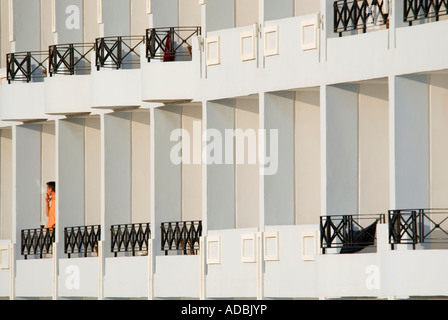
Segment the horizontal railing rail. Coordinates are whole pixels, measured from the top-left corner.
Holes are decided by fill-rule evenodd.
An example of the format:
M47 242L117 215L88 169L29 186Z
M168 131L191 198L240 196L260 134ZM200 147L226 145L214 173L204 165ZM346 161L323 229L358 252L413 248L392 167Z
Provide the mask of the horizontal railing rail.
M178 27L156 28L151 28L146 30L146 56L149 62L154 59L163 61L165 62L178 60L183 61L190 61L192 58L192 39L197 36L201 36L201 27L194 26L192 27Z
M55 241L55 229L41 228L36 229L29 229L21 230L21 256L22 254L26 260L29 255L36 255L42 259L44 254L53 254L53 244Z
M70 259L72 254L81 254L87 257L89 253L94 253L98 254L98 243L101 239L101 227L98 225L91 226L84 226L70 227L64 228L64 251Z
M385 223L385 214L380 214L378 215L346 215L324 216L320 216L320 238L322 253L325 254L327 249L336 248L341 249L339 253L354 253L374 244L376 239L376 227L378 223Z
M89 74L91 70L91 63L90 54L95 48L95 43L80 43L78 44L69 44L53 45L49 47L49 73L50 77L54 74L74 75L75 74Z
M144 44L146 37L144 36L117 36L115 37L105 37L96 39L95 45L96 59L96 64L97 70L104 68L112 68L116 69L129 68L138 68L140 65L140 53L139 51L140 45Z
M404 10L403 8L404 15L404 22L408 22L411 26L414 20L415 21L433 18L438 22L441 16L448 15L448 0L404 0Z
M37 80L41 80L47 76L47 66L46 64L49 58L48 52L42 51L31 51L25 52L11 53L7 54L7 79L9 84L13 81L24 81L29 82Z
M393 250L397 244L409 244L415 249L417 244L430 244L443 243L448 244L448 209L410 209L406 210L389 210L389 240Z
M200 248L199 245L200 238L202 235L202 221L183 221L179 222L166 222L161 224L161 249L167 255L169 251L181 251L183 255L197 255Z
M149 247L148 243L151 237L150 223L139 223L137 224L129 224L115 225L111 226L111 252L113 252L116 258L119 253L131 253L134 257L138 252L143 253L148 253Z
M369 28L385 25L388 26L389 16L389 0L340 0L334 2L334 32L342 36L343 32L358 30L362 30L365 34Z

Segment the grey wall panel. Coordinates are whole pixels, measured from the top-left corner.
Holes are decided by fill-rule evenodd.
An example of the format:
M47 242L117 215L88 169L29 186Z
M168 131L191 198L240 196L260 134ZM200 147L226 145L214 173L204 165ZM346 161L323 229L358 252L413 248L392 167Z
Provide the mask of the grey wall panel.
M179 11L178 0L151 0L151 6L153 17L153 25L155 28L160 27L164 27L177 26L179 23Z
M58 41L60 44L73 43L81 43L83 40L83 0L57 0L56 3L56 30L58 34Z
M130 35L130 5L129 0L103 0L102 9L102 14L104 26L104 36L115 36Z
M27 51L37 51L41 50L41 36L40 29L41 31L40 20L40 0L13 0L14 30L14 39L16 43L16 52Z
M233 28L235 25L235 2L227 0L210 0L206 1L207 7L206 17L207 31L210 32L223 29Z
M266 21L286 18L294 16L294 4L293 0L265 0L264 16Z

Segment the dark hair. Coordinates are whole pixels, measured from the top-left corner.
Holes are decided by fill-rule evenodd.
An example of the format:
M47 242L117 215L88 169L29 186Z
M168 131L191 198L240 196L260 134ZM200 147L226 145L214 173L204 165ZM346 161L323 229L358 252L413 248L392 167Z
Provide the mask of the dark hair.
M50 187L53 191L57 191L55 189L55 182L53 181L49 181L51 182L47 182L47 186Z

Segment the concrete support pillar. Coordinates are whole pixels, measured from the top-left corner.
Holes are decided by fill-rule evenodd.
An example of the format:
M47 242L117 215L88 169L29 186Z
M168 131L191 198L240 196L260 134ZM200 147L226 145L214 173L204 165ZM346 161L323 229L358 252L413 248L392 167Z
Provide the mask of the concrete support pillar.
M429 204L429 109L428 86L428 75L413 75L411 76L389 77L390 105L390 138L391 200L390 209L427 208Z

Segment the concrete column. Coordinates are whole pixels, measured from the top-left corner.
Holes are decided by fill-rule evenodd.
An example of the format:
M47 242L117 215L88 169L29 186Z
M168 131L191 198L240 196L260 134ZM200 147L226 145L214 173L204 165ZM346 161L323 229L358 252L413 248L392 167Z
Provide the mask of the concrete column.
M390 108L390 142L391 196L391 209L427 208L429 204L429 108L428 85L428 75L413 75L411 76L389 77Z
M130 19L130 0L102 0L102 15L104 27L104 36L123 36L130 35L131 26Z
M358 213L358 86L351 84L340 84L342 85L321 86L321 141L323 150L322 155L322 166L323 170L322 177L322 206L321 210L323 215L337 215L354 214Z
M264 94L263 119L263 128L266 136L265 149L260 155L267 158L261 162L267 162L264 167L264 176L260 178L264 180L264 221L265 225L294 225L295 199L294 185L294 92L276 92Z
M102 222L102 238L104 248L109 248L111 239L109 229L111 225L122 224L126 224L131 222L131 117L130 113L123 112L102 115L103 123L102 129L103 139L103 167L104 173L103 182L104 184ZM111 251L106 249L105 252L106 257L112 255Z
M174 163L171 158L171 153L173 149L180 141L171 141L170 137L173 131L181 127L181 107L172 105L153 109L152 118L154 120L151 129L153 132L153 138L151 142L153 165L152 177L153 183L152 190L153 196L152 200L153 204L152 208L151 229L154 242L154 256L165 254L161 251L161 232L160 227L162 222L173 222L181 220L182 203L181 196L181 165Z
M208 230L212 230L231 229L235 228L235 171L233 149L233 137L229 142L226 138L226 130L234 130L234 110L235 104L234 100L226 100L210 101L206 103L207 110L206 117L207 142L204 142L204 151L207 156L207 218L207 224Z

